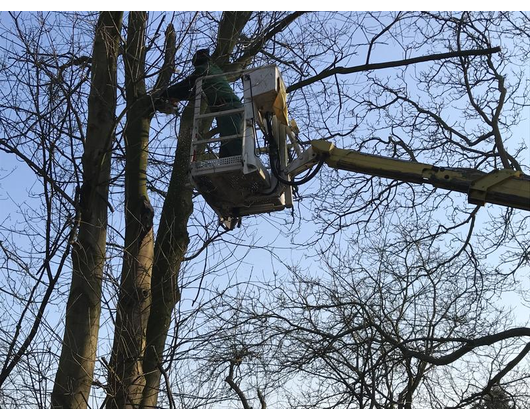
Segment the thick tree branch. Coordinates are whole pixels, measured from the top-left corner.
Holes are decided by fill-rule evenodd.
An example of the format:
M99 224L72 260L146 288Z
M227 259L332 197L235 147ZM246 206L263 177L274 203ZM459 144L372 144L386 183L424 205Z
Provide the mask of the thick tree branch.
M249 60L253 58L261 49L265 44L265 43L271 39L276 35L281 32L290 24L296 19L301 16L307 12L293 12L277 23L268 31L262 36L253 41L253 43L247 48L242 56L238 58L234 65L242 68L246 66ZM230 71L236 71L234 68Z
M219 26L217 38L217 45L215 50L212 55L213 58L220 67L223 67L228 64L230 55L239 39L241 32L250 18L252 13L253 12L241 11L228 12L228 11L223 13Z
M234 373L234 369L235 363L233 360L230 363L229 373L225 380L229 385L237 394L240 399L242 404L245 409L249 409L251 408L245 395L238 385L235 382L233 377Z
M165 32L164 64L159 74L154 88L154 92L157 92L163 89L167 88L174 72L174 64L176 48L176 37L174 28L172 24L169 24Z
M523 360L526 355L530 352L530 343L528 343L518 355L513 359L500 371L490 380L484 389L480 392L474 394L460 402L455 408L460 408L476 400L476 399L488 394L495 385L500 383L500 380L508 373L519 363Z
M468 50L443 53L424 56L401 60L361 65L352 67L337 67L326 70L314 76L296 83L287 88L288 93L337 74L350 74L358 72L397 67L420 63L430 61L459 57L482 55L486 55L496 53L500 51L500 47L493 47L495 48Z
M405 345L392 338L376 324L372 326L377 329L389 342L401 350L405 356L419 359L438 366L447 365L459 359L476 348L494 344L500 341L512 338L523 337L530 337L530 328L523 327L511 329L494 334L475 339L468 340L460 339L452 339L436 340L443 342L464 342L464 345L455 351L442 357L436 357L424 354L423 352L411 350Z
M258 387L257 392L257 393L261 406L262 409L266 409L267 408L267 404L264 396L260 389Z

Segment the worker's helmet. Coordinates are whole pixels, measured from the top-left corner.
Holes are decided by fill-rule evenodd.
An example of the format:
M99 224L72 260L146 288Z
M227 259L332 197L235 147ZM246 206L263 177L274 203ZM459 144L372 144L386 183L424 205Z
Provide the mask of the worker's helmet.
M192 59L192 64L195 66L203 64L207 62L210 58L209 49L200 49L198 50L197 50Z

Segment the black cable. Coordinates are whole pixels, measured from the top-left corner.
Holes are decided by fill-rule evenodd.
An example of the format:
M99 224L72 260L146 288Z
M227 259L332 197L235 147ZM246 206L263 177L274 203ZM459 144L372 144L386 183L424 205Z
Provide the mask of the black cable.
M320 157L317 165L315 169L310 173L299 180L290 180L283 178L280 174L279 168L276 166L280 164L278 155L279 153L279 146L276 141L273 135L272 130L272 126L270 114L266 116L267 128L268 133L267 134L269 145L269 153L271 168L273 174L280 183L291 186L298 186L306 183L310 181L319 171L324 163L324 157Z
M292 186L298 186L306 183L310 181L320 170L324 163L325 160L322 156L319 160L317 165L315 169L311 173L307 175L303 178L299 180L292 180L292 181L282 178L278 175L280 174L275 173L275 168L273 169L273 173L278 180L280 182L287 185Z

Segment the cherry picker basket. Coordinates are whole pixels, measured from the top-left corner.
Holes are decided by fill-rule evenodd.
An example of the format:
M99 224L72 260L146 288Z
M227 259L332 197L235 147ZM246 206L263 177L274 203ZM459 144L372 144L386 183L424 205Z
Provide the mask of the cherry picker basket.
M205 109L202 85L205 79L219 75L208 76L198 79L196 83L194 121L192 137L190 173L192 184L218 215L227 228L232 229L242 216L278 211L292 206L292 187L278 181L271 166L270 147L266 139L272 136L275 140L276 153L275 158L276 169L283 170L288 164L287 141L286 129L287 125L287 115L285 87L277 66L266 66L239 73L227 73L222 76L229 78L242 77L243 97L243 107L214 112L200 112ZM215 134L215 128L205 133L201 129L203 121L209 122L220 117L225 117L241 113L243 122L242 133L223 137ZM221 143L241 139L242 143L241 155L218 157Z

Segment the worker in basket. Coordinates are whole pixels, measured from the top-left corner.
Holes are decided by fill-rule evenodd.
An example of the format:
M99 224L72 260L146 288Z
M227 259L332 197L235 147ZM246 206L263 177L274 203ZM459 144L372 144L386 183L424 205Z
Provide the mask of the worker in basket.
M208 49L200 49L193 56L192 63L195 68L194 72L185 79L171 86L162 93L161 97L172 101L191 100L194 96L194 89L196 80L201 77L205 76L220 75L215 77L205 79L202 84L202 89L206 96L207 102L211 112L217 112L230 110L243 107L243 105L229 84L226 78L222 75L223 71L211 61ZM237 113L224 116L220 116L216 117L217 126L221 137L238 135L243 133L243 117L241 113ZM242 137L221 142L219 157L224 157L233 156L242 154Z

